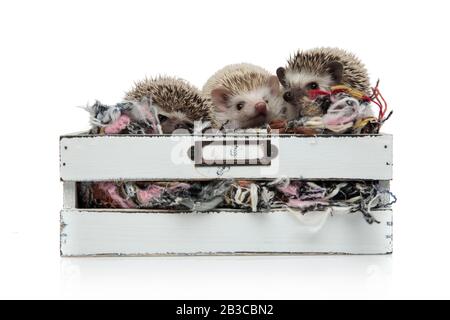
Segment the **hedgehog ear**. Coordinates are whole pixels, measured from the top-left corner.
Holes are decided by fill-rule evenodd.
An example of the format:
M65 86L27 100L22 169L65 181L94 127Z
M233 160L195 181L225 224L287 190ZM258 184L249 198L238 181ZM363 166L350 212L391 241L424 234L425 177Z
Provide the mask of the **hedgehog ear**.
M280 92L280 83L277 76L270 76L268 81L268 85L270 89L271 94L275 96L279 94Z
M214 104L219 111L226 111L228 107L228 102L230 98L231 94L231 93L228 89L221 87L213 90L212 89L211 95L213 104Z
M286 72L285 68L281 67L277 69L276 72L279 82L281 83L283 87L287 88L286 73Z
M342 82L343 74L343 64L337 61L333 61L329 63L327 67L329 73L332 77L333 81L336 83L340 83Z

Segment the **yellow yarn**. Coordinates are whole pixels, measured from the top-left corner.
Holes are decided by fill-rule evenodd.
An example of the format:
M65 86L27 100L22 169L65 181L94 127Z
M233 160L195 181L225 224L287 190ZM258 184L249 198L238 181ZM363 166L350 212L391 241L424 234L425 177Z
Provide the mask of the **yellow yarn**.
M374 122L375 123L377 122L377 118L373 117L370 117L366 118L357 120L355 124L353 125L353 129L357 129L365 127L368 123Z
M346 92L347 93L353 97L359 100L362 100L365 96L366 98L366 94L360 91L349 87L344 85L335 85L337 86L332 86L331 89L333 91L337 90Z

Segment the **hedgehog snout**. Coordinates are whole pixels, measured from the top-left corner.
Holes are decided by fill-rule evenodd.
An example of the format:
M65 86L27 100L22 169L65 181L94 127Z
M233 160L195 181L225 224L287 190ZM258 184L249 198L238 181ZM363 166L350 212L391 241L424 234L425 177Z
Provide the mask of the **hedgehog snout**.
M265 102L259 102L255 104L255 109L258 114L267 114L267 106Z

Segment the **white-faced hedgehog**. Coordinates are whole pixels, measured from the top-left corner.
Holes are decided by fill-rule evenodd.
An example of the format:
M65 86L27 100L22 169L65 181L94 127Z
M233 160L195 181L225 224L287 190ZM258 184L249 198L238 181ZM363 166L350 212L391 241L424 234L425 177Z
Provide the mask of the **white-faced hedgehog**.
M171 133L178 129L192 130L195 121L213 121L211 107L207 100L202 96L199 90L183 79L163 76L148 79L135 83L134 88L127 93L125 99L129 101L140 101L144 99L151 99L152 104L156 107L159 119L163 133Z
M239 64L229 65L219 70L207 81L202 90L205 97L212 103L215 117L218 123L232 129L240 129L260 127L277 118L296 118L292 113L295 109L283 101L280 90L280 85L277 77L272 75L263 68L251 64L243 63Z
M317 89L328 90L334 85L343 84L370 95L370 83L367 71L365 67L357 57L351 53L335 48L317 48L304 51L299 51L289 58L286 68L281 67L277 69L277 75L280 82L284 88L283 96L284 100L297 108L302 116L313 116L320 115L325 111L319 109L313 105L308 105L307 97L309 91Z

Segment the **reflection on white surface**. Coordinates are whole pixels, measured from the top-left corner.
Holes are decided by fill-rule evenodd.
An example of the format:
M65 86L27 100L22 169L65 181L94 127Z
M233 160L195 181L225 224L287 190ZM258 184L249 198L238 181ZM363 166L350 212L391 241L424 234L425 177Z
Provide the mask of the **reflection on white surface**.
M392 274L392 255L384 256L287 256L265 257L167 257L143 258L61 258L61 276L62 294L66 297L77 296L81 293L92 298L119 298L125 296L129 298L211 299L216 298L253 299L298 298L362 298L374 296L378 293L385 295L389 293ZM292 292L298 293L293 297Z

